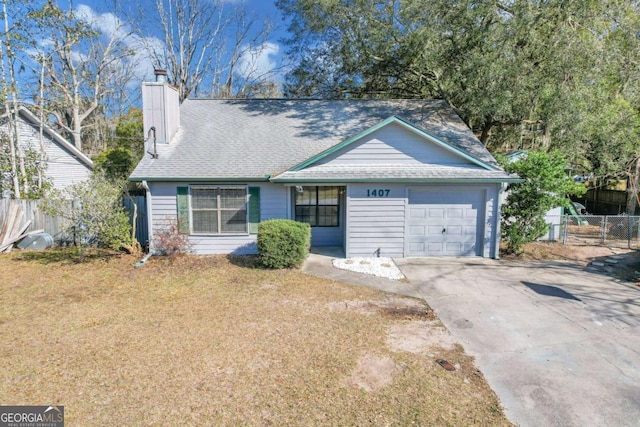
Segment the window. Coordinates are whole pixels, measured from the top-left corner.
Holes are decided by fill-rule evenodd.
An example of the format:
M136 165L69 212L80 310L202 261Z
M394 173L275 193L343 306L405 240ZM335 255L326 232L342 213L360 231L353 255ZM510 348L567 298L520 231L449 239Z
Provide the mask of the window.
M230 234L247 233L247 191L246 187L191 187L191 200L192 232L197 233L224 234Z
M335 227L339 226L339 215L340 207L339 203L340 197L340 187L308 187L304 186L302 190L296 189L295 198L295 217L296 221L308 223L312 226L317 227Z

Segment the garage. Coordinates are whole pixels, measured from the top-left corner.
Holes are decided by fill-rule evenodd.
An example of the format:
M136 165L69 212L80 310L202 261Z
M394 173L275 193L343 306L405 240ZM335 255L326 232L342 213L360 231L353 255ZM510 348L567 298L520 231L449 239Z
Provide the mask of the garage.
M483 224L482 217L485 205L484 191L457 189L442 190L443 188L414 188L408 190L408 205L406 221L407 232L406 239L406 256L480 256L482 244L477 244L483 234Z

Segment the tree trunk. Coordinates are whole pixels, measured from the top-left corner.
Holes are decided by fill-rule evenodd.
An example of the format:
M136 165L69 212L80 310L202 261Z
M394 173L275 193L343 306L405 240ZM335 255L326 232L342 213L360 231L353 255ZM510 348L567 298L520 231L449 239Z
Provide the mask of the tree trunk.
M629 215L634 215L636 207L638 204L638 195L640 180L640 155L636 160L635 164L634 173L629 173L629 184L627 190L627 194L626 213Z
M485 122L482 129L481 134L479 138L480 140L485 146L486 147L490 136L490 132L493 126L493 122L489 117Z
M12 78L7 84L6 66L13 67L12 62L11 41L9 37L9 26L6 2L3 2L2 12L4 21L4 37L0 51L0 69L2 74L1 79L5 110L8 112L8 135L10 147L10 158L13 190L13 198L19 199L21 196L18 167L17 162L17 141L16 137L17 133L17 111L11 111L10 95L15 93L15 83ZM6 65L5 60L8 60ZM16 99L14 94L13 99Z

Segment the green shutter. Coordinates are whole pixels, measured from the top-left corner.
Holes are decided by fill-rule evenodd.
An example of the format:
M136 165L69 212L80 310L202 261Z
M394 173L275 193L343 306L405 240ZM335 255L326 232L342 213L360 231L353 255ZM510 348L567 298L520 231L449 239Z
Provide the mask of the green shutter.
M189 187L177 187L177 210L178 232L182 234L189 234L190 230L189 217L189 204L188 200L189 192Z
M248 187L249 195L249 234L257 234L258 230L258 224L260 221L260 187Z

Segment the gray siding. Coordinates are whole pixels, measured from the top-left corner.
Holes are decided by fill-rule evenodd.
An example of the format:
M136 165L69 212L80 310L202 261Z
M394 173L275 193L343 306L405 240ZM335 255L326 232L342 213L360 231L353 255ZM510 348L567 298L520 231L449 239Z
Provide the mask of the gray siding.
M377 183L371 184L353 184L348 186L347 193L347 240L345 244L347 257L362 256L377 256L400 257L406 256L405 238L406 234L406 215L408 207L408 188L415 188L432 189L436 191L453 191L457 188L462 188L467 191L478 191L482 196L482 205L479 212L478 220L479 256L495 258L499 257L498 240L499 229L496 222L499 218L498 197L500 185L477 185L455 186L440 185L434 186L417 186L389 185ZM378 195L380 189L390 191L387 197L371 197L372 190L376 190Z
M343 246L343 236L344 232L342 227L311 227L311 246Z
M406 202L405 186L399 185L373 184L352 184L347 187L347 232L346 257L363 256L403 257L404 253L405 207ZM371 196L373 190L381 190L389 190L388 196L385 191L383 197Z
M88 166L79 160L72 154L55 141L49 137L47 133L43 133L41 145L40 133L38 128L20 117L18 124L18 137L23 150L31 149L36 150L43 149L47 165L45 176L50 179L53 186L58 189L63 189L68 186L82 181L88 178L91 170ZM0 126L0 131L7 132L7 125L4 124Z
M222 254L226 253L243 254L251 254L256 253L256 235L244 234L243 235L213 236L191 235L190 241L193 253L202 254ZM177 222L177 202L176 197L177 187L200 183L162 183L150 182L149 186L152 194L151 198L153 211L152 218L152 232L165 228ZM248 186L261 188L260 200L261 220L276 218L288 218L287 200L288 189L283 186L266 183L252 183ZM219 183L219 185L246 185L246 183ZM217 183L205 183L215 185Z
M338 165L361 164L376 164L387 165L391 164L406 165L435 164L439 165L448 164L464 164L469 162L460 156L436 144L426 140L421 136L403 127L397 123L393 123L374 132L360 140L349 145L316 163L318 165L325 164Z

